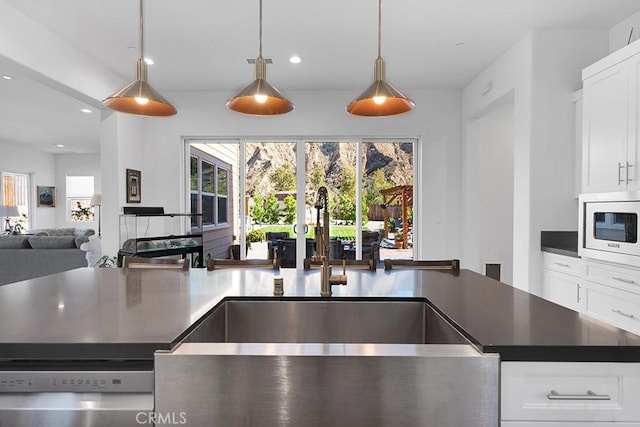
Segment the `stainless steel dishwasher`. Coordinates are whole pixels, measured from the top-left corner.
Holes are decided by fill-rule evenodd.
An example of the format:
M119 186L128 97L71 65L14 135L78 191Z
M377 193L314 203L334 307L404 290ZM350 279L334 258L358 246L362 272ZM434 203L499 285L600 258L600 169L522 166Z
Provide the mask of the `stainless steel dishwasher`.
M5 360L0 362L0 426L25 427L48 426L81 427L97 427L154 425L148 420L153 418L153 369L151 361L128 361L48 360Z
M499 424L499 356L481 354L449 323L423 301L344 301L228 300L217 309L173 351L155 352L155 407L158 414L180 414L190 425L290 426L419 426L494 427Z

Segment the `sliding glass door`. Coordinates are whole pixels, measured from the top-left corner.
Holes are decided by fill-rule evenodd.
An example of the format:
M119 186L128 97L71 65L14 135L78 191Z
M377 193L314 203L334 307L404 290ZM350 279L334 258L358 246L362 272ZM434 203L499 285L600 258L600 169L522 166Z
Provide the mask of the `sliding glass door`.
M235 252L228 255L242 259L266 259L279 258L283 268L302 267L303 259L315 254L315 234L319 213L315 206L319 187L327 187L327 206L329 213L329 230L329 256L333 259L374 259L377 263L387 258L413 258L413 140L381 140L335 139L319 138L291 140L239 140L233 146L234 150L223 150L227 141L207 140L196 141L200 150L208 146L209 152L235 154L237 160L231 160L231 156L224 156L225 169L230 181L224 188L224 199L238 201L225 204L225 215L233 219L224 223L220 219L220 206L216 205L218 213L217 229L228 227L229 231L224 234L229 242L217 242L217 247L234 246ZM195 185L192 171L190 209L197 209L198 204L193 202ZM215 196L220 198L220 192L216 190ZM221 257L219 251L213 257ZM212 171L220 169L217 165Z

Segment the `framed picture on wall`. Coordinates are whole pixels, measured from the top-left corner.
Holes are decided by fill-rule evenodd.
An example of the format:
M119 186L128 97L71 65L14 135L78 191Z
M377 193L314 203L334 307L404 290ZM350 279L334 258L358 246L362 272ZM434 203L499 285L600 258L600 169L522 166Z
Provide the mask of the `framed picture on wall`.
M141 203L141 171L130 169L126 169L126 203Z
M56 188L53 186L37 186L37 207L56 207Z

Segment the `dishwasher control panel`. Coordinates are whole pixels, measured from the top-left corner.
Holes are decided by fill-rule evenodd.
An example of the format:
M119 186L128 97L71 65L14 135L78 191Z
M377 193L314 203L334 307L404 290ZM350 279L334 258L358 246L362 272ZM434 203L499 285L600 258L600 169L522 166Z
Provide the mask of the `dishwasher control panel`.
M0 371L0 393L47 392L153 392L153 371Z

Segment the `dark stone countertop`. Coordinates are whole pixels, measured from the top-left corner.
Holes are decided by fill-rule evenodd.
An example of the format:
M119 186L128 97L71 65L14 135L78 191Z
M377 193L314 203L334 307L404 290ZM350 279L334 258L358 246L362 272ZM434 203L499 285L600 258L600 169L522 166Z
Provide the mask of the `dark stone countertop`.
M578 231L541 231L541 251L574 257L579 257L578 252Z
M276 274L284 278L284 298L319 298L320 271L300 271L284 268L280 272L258 269L227 269L212 271L193 269L189 271L104 269L82 268L0 287L0 359L106 359L151 360L155 349L172 349L218 304L226 298L273 298L273 280ZM349 285L334 288L334 298L425 299L458 328L481 352L500 353L502 360L529 361L581 361L640 362L640 337L608 325L540 298L467 270L456 275L444 271L382 270L374 271L347 271Z

